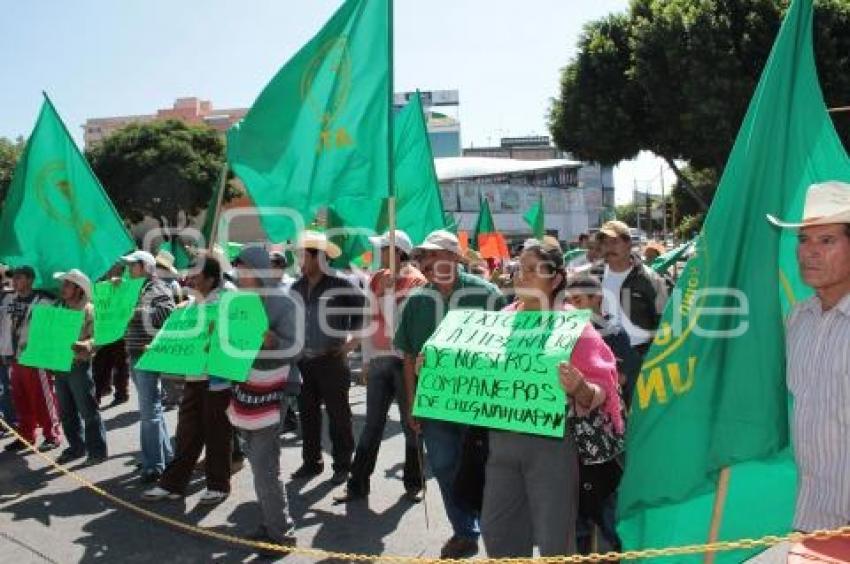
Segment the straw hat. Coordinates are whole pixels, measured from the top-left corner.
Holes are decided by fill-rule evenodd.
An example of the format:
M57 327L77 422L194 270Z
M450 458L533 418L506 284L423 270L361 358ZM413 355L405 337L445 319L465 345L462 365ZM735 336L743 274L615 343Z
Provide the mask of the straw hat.
M179 274L178 270L174 267L175 258L171 252L164 250L160 250L155 257L155 262L157 266L166 270L175 275Z
M836 181L831 181L812 185L807 190L803 213L802 222L797 223L782 221L767 213L767 219L773 224L781 228L794 229L809 226L839 224L850 224L850 184Z
M325 233L310 230L306 230L302 232L297 245L298 249L312 249L324 252L330 259L337 259L341 254L341 249L335 244L328 239Z

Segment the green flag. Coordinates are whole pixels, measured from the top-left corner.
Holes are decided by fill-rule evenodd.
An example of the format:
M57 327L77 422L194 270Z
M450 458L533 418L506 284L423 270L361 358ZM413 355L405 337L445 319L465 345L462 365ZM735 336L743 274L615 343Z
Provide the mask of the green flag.
M684 243L673 249L657 257L649 266L657 273L664 273L684 256L687 252L691 250L696 243L696 239Z
M236 175L242 180L257 207L285 207L298 213L305 224L310 222L321 208L341 198L368 200L389 195L389 134L392 93L389 40L389 0L347 0L324 26L277 74L265 88L242 121L227 132L227 158ZM271 240L279 241L296 238L294 218L279 213L261 213L262 224Z
M420 244L430 232L446 227L446 221L423 109L418 91L394 117L394 191L396 198L396 228L406 232L414 244ZM363 228L381 234L389 229L388 198L378 198L369 200L342 198L334 203L328 213L328 228ZM334 265L346 265L371 247L366 237L367 232L360 234L354 232L334 237L334 242L342 248L343 254Z
M536 204L529 209L523 217L524 221L531 227L533 236L538 240L542 240L546 233L545 228L544 212L542 195L540 195Z
M171 240L163 243L163 249L171 253L174 258L174 267L178 270L184 270L188 268L192 260L185 246L178 235L172 235Z
M493 233L496 231L493 220L488 201L486 198L479 196L479 202L480 208L476 223L470 238L469 244L471 248L478 249L478 239L481 234Z
M792 218L800 217L805 190L812 183L830 180L850 180L850 164L825 107L816 71L812 38L812 0L794 0L784 21L737 138L691 260L679 280L680 301L671 300L637 382L628 429L626 467L619 495L619 530L627 550L705 542L708 535L718 475L724 467L732 470L719 533L720 541L789 531L795 499L795 469L789 454L788 395L784 377L785 351L783 316L789 304L808 296L794 262L794 232L782 233L765 222L765 213ZM741 562L747 555L739 551L718 553L717 562ZM748 313L719 315L708 308L735 308L740 312L745 298ZM703 290L733 289L740 295L699 294ZM701 555L662 562L702 562Z
M15 170L0 220L0 261L12 265L30 265L37 271L36 287L56 288L53 276L55 272L78 268L93 280L100 278L122 255L134 247L134 242L100 184L74 142L46 94L39 117Z
M207 207L204 223L200 230L203 236L204 243L208 248L212 248L213 226L217 218L220 206L219 201L221 197L221 191L225 189L226 183L226 177L228 168L226 163L221 169L214 185Z

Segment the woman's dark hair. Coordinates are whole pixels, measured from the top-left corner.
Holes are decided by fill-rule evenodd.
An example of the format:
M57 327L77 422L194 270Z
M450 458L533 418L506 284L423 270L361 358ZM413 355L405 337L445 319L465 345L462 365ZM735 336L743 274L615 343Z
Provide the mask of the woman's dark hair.
M567 277L562 249L558 245L540 241L536 239L529 239L523 245L522 252L530 252L534 254L541 263L545 264L553 276L561 274L561 280L557 287L554 288L552 293L554 297L559 296L565 289L567 282Z

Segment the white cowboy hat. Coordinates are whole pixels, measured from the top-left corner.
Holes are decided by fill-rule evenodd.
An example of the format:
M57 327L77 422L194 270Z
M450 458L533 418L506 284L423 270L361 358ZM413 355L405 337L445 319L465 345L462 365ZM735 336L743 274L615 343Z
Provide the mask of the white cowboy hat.
M304 230L298 241L297 248L302 249L312 249L324 252L329 259L337 259L342 253L339 247L328 239L325 233L309 230Z
M836 181L831 181L809 186L806 195L803 213L802 222L796 223L782 221L767 213L767 219L773 224L782 228L795 229L809 226L839 224L850 223L850 184Z
M91 281L84 273L77 269L72 269L67 272L58 272L53 275L54 279L62 281L67 281L72 283L79 287L83 291L87 298L91 298Z

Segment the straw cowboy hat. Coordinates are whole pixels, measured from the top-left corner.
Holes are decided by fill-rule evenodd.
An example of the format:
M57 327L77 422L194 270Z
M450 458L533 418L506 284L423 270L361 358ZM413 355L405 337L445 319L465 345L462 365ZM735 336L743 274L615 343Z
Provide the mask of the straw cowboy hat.
M179 274L178 270L174 266L175 258L171 252L164 250L159 250L155 258L156 267L157 266L166 270L175 275Z
M781 228L796 229L809 226L839 224L850 224L850 184L836 181L831 181L809 186L806 196L803 213L802 222L798 223L782 221L767 213L767 219L773 224Z
M302 249L313 249L323 252L331 259L337 259L341 254L341 249L335 244L328 239L325 233L309 230L304 230L298 241L297 248Z
M54 279L61 281L67 281L72 283L79 287L83 291L87 298L91 299L91 283L89 278L84 273L77 269L72 269L67 272L58 272L53 275Z

